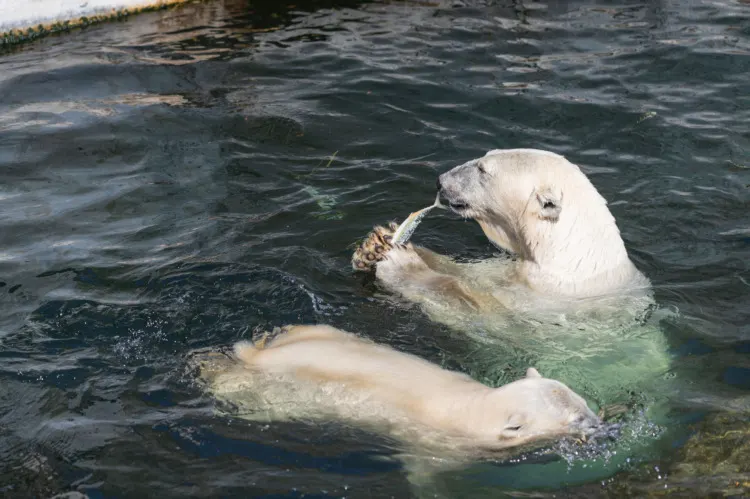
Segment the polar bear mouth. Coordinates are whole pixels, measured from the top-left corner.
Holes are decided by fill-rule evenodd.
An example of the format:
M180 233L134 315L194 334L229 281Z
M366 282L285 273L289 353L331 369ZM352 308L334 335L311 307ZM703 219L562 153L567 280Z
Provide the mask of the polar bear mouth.
M467 211L470 207L468 203L462 199L455 199L438 181L438 199L441 204L449 206L452 210L459 213Z
M451 199L448 195L447 197L443 191L440 192L440 197L443 197L451 209L457 212L464 211L469 209L469 204L462 200L458 199Z

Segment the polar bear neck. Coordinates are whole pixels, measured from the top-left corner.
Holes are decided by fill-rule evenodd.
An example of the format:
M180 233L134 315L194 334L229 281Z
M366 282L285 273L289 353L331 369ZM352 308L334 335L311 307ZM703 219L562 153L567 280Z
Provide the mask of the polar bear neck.
M518 231L530 255L519 263L519 270L530 287L536 291L575 297L590 297L644 285L645 278L635 267L631 261L614 218L606 207L606 203L597 193L600 203L583 207L567 206L557 221L523 225Z
M488 397L493 393L492 389L478 383L463 383L458 386L441 386L437 394L423 398L423 419L432 422L433 427L442 428L451 434L458 436L481 435L486 430L485 422ZM511 411L512 404L508 404L508 410Z
M575 174L568 178L564 192L565 203L557 219L553 221L540 219L538 214L525 211L511 218L495 213L486 218L477 220L488 238L499 246L512 252L517 256L516 272L520 280L536 292L578 298L597 296L632 288L649 287L649 282L636 268L630 260L615 219L609 210L606 201L584 175L576 167Z

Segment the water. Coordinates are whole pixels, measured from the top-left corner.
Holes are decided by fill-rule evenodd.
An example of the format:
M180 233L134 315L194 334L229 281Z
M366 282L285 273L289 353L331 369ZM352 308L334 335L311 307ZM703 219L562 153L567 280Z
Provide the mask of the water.
M219 417L184 372L184 357L191 349L227 345L256 331L291 322L324 322L364 334L436 361L450 359L457 337L350 272L351 245L377 223L403 217L433 201L437 174L498 147L537 147L561 153L582 166L611 205L633 260L653 280L661 307L679 309L681 319L664 329L677 360L674 369L686 386L670 417L676 432L654 433L655 454L629 456L669 470L694 454L680 453L694 424L720 432L711 411L747 411L750 388L750 258L750 7L739 1L559 2L297 2L274 7L229 0L150 14L19 47L0 56L0 357L0 491L12 498L80 489L93 497L261 496L268 497L406 497L412 492L386 441L339 425L254 425ZM601 491L601 477L538 463L524 468L522 480L512 463L494 463L446 475L443 484L459 497L535 490L535 480L556 483L539 494L570 484L584 493ZM483 257L494 251L477 226L441 211L422 223L413 241L454 256ZM724 488L731 479L700 467L694 480ZM657 487L672 483L653 470L643 479ZM747 431L747 417L740 413L739 431ZM739 457L734 472L750 472Z

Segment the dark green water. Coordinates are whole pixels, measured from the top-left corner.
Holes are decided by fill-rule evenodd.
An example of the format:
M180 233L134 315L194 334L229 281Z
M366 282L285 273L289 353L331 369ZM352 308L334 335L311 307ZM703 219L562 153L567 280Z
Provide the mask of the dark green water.
M0 56L0 489L5 497L31 497L78 489L94 497L407 497L411 492L399 465L379 458L389 447L371 435L331 425L255 425L213 416L210 403L184 376L184 354L195 348L227 345L256 331L291 322L323 322L361 333L437 361L450 354L455 337L414 310L408 310L350 271L351 244L373 226L433 202L437 174L494 148L533 147L560 152L582 167L609 202L635 263L653 280L660 306L678 309L682 318L665 331L676 355L675 370L688 388L674 406L674 425L685 429L653 443L662 453L647 460L673 466L691 425L716 411L734 410L747 422L750 366L750 6L740 1L558 2L299 2L269 7L229 0L141 16L17 48ZM519 479L511 463L498 463L475 472L458 472L445 479L456 497L499 495L525 481L577 485L569 494L602 493L601 480L562 474L547 476L542 463ZM441 252L462 257L488 256L493 250L476 225L442 213L421 225L414 240Z

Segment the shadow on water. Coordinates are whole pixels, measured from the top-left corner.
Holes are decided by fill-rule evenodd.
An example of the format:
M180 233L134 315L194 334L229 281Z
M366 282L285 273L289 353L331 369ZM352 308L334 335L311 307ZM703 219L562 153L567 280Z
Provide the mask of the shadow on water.
M258 425L214 415L211 402L184 376L184 357L191 349L227 345L256 331L291 322L325 322L363 334L452 367L463 341L417 312L404 307L349 271L350 246L376 223L399 217L432 201L436 174L492 148L530 146L553 150L580 164L609 202L634 261L653 280L661 307L679 309L681 318L662 326L676 358L672 374L685 383L669 411L670 430L653 439L653 449L604 474L568 471L566 461L482 464L440 476L441 487L458 498L532 494L558 496L700 494L749 491L750 307L748 204L750 200L750 9L744 2L623 2L575 1L251 2L229 0L200 3L77 31L8 50L0 58L0 491L7 497L44 497L68 490L81 490L93 497L187 496L328 497L406 497L412 492L387 440L332 424ZM416 242L459 257L486 257L494 251L476 226L444 213L422 223ZM523 369L517 359L503 359L511 370Z

